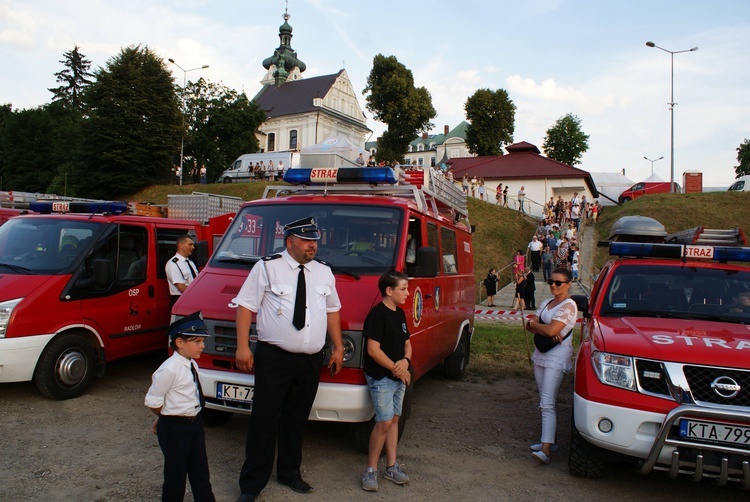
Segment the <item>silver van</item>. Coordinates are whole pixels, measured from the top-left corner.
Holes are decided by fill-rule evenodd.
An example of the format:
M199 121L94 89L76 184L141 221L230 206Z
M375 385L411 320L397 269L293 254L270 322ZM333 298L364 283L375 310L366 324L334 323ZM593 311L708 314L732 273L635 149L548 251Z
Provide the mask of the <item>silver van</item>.
M280 179L284 176L280 167L281 165L284 171L291 168L296 168L300 166L300 154L295 151L281 151L279 152L269 152L249 154L243 154L234 161L231 166L220 175L218 181L222 183L246 182L258 179L261 180L270 180L271 176L275 179ZM261 173L253 173L253 167L257 164L261 165ZM269 167L273 162L273 171L269 173Z
M746 175L738 178L728 189L728 191L750 191L750 175Z

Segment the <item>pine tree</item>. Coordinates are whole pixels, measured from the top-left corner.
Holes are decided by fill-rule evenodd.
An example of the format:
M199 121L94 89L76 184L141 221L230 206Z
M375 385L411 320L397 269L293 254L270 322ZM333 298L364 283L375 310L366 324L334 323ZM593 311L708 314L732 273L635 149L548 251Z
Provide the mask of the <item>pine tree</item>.
M53 93L53 102L60 101L67 105L77 109L82 109L82 102L81 98L84 91L91 82L92 75L89 70L92 63L79 51L79 47L76 45L73 50L64 53L64 59L60 61L66 68L63 70L54 74L57 82L62 84L61 86L47 89Z

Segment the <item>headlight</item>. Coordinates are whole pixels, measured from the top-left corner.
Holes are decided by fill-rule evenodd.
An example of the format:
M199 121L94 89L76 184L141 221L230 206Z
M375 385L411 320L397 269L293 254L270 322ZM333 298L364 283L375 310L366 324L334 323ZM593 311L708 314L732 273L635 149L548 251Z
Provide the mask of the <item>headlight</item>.
M596 351L592 355L592 363L597 376L602 383L630 390L635 390L635 382L633 366L633 361L631 357L624 356Z
M353 340L348 336L345 335L342 337L343 341L344 350L343 359L344 364L349 361L353 358L355 351L355 345Z
M23 300L23 298L19 298L0 303L0 338L5 338L6 333L8 324L12 313L15 306Z

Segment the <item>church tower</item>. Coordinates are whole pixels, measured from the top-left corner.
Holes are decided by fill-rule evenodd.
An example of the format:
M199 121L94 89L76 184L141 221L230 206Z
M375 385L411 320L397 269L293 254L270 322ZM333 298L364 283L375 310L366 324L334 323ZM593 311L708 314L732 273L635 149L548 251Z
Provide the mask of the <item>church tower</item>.
M287 8L285 12L283 16L284 22L279 28L279 33L280 45L275 50L273 55L263 61L263 67L268 70L261 82L262 85L270 84L281 86L289 80L292 81L302 79L301 73L306 70L306 64L297 58L297 53L291 48L292 28L288 23L289 16Z

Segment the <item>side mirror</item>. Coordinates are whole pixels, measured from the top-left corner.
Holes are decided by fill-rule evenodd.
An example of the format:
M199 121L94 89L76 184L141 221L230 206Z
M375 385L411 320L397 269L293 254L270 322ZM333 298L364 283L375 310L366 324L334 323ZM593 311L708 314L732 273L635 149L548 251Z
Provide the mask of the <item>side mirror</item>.
M417 250L416 254L415 277L434 277L438 275L438 252L436 248L432 247L422 247Z
M575 302L578 310L580 312L585 316L588 314L588 297L584 295L571 295L571 299Z
M201 269L207 264L209 256L208 255L208 241L197 241L194 252L194 257L193 261L195 262L199 269Z

